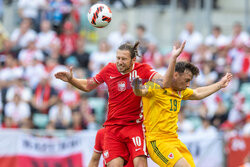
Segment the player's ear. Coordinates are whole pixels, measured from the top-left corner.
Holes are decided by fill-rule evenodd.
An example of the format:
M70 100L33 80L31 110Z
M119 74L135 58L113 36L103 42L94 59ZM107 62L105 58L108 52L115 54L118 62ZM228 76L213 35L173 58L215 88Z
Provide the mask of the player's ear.
M136 60L136 57L135 56L132 60L133 64Z
M179 75L178 72L174 72L174 75L173 76L175 80L178 76Z

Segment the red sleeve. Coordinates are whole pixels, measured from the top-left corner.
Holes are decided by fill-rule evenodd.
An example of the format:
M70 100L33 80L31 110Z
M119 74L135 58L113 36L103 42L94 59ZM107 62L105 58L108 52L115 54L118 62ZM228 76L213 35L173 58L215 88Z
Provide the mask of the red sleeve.
M95 74L97 75L93 77L94 81L98 84L104 83L105 81L106 72L110 64L106 65L98 74Z
M147 78L150 82L152 80L153 76L157 73L150 65L146 64L144 64L143 69L143 73L146 75L144 76L146 80Z
M103 151L103 144L102 143L104 142L102 142L104 139L104 128L103 128L99 130L96 135L95 142L94 151L97 153L102 153Z

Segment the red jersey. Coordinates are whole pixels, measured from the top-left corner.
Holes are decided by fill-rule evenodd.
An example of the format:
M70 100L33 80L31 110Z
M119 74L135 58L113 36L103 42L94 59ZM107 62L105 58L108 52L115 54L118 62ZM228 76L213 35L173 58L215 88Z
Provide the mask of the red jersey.
M141 97L137 96L133 93L132 84L132 79L139 75L143 82L147 82L147 81L152 79L155 74L157 73L152 67L147 64L137 63L134 64L133 68L130 73L124 74L120 73L117 68L115 63L110 63L104 67L93 79L94 79L96 83L100 84L104 82L107 84L108 88L109 95L108 106L108 114L107 119L104 125L130 125L142 122L143 119Z

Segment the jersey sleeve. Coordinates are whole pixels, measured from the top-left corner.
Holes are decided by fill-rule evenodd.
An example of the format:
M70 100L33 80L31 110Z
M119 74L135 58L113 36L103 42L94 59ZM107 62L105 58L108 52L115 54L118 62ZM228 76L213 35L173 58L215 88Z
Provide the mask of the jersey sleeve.
M103 151L102 146L102 142L101 141L103 140L103 136L102 132L105 132L101 130L99 130L96 135L95 141L94 150L96 153L102 153Z
M97 75L93 77L93 79L97 84L101 84L105 82L105 80L106 72L110 64L109 64L103 68L98 74L95 74Z
M146 75L143 77L146 77L141 79L146 79L150 81L151 81L154 76L157 72L149 65L148 64L144 64L143 69L143 73Z
M187 89L183 91L183 98L181 99L185 100L189 100L188 99L193 93L193 89L187 88Z

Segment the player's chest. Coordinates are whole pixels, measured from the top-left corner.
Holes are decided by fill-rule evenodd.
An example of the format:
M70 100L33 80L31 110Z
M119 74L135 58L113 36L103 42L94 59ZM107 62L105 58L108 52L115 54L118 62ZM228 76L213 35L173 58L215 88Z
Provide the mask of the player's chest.
M120 93L128 91L133 91L132 89L133 79L137 77L142 78L143 75L138 72L137 70L134 70L130 72L130 73L122 75L121 73L111 73L106 76L107 84L109 89L109 93L111 91L114 93Z

